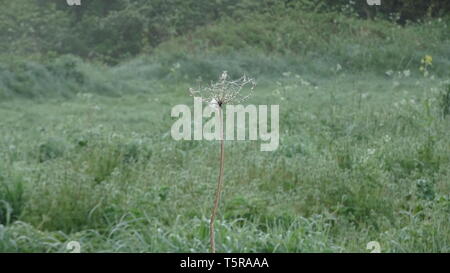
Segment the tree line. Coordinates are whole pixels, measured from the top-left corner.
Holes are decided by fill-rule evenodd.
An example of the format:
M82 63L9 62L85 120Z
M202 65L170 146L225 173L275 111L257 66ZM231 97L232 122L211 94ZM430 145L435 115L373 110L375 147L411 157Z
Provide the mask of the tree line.
M108 63L114 63L122 59L145 52L149 53L162 42L174 37L188 33L202 26L210 24L224 17L232 18L236 23L256 13L268 13L283 16L287 10L294 10L319 13L326 12L337 12L366 19L383 18L402 24L419 21L425 18L447 16L450 10L450 1L432 0L381 0L381 6L369 6L365 0L166 0L81 0L81 6L69 6L65 0L0 0L0 52L9 54L13 53L22 55L37 54L57 55L70 53L85 58L99 59Z

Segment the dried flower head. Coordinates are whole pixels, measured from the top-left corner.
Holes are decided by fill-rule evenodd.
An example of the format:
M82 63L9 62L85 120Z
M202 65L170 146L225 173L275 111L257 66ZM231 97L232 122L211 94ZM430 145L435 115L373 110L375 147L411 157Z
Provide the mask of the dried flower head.
M227 71L224 71L219 78L218 82L211 82L210 86L201 87L197 89L190 88L189 91L191 96L197 97L201 97L203 102L207 102L211 104L216 104L220 107L225 104L230 103L239 103L244 101L251 95L253 90L256 85L255 81L245 75L240 78L236 80L230 80ZM243 88L248 85L250 89L246 95L242 94Z

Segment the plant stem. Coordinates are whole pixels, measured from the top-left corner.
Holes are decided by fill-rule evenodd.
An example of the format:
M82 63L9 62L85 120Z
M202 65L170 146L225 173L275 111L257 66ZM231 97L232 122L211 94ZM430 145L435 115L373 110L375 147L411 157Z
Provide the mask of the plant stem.
M215 253L215 242L214 227L214 223L217 212L218 207L219 205L220 197L223 185L224 162L224 138L222 112L222 108L220 105L218 111L219 112L220 134L221 147L220 150L220 168L218 180L217 187L215 194L214 206L213 207L210 222L210 251L211 253Z

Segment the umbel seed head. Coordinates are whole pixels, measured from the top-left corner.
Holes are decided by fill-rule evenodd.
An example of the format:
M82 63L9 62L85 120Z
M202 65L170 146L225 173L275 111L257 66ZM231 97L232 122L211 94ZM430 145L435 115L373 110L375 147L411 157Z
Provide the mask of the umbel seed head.
M244 75L241 78L234 80L229 79L227 71L223 71L217 82L211 82L209 86L200 87L197 89L189 88L190 95L196 97L200 97L202 101L207 102L216 106L221 107L225 104L230 103L239 103L244 101L251 95L253 90L257 83L252 79ZM244 87L249 86L249 90L244 95Z

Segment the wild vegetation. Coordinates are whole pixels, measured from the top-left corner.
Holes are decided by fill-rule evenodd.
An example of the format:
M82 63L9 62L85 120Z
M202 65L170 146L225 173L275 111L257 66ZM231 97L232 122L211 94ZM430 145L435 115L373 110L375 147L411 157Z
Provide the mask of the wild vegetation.
M187 1L82 1L81 8L65 6L64 1L18 1L1 1L0 20L0 252L66 252L68 241L79 241L83 252L206 252L209 248L209 220L217 170L219 146L216 141L176 141L171 138L171 108L177 104L193 104L187 89L197 83L207 83L226 70L233 79L243 74L251 75L259 83L245 104L280 104L280 146L275 152L260 152L258 141L225 141L224 189L215 224L217 252L368 252L366 246L369 241L379 241L382 252L450 252L450 72L449 10L444 1L413 1L422 3L413 7L410 1L382 1L386 6L369 8L346 1L293 1Z

